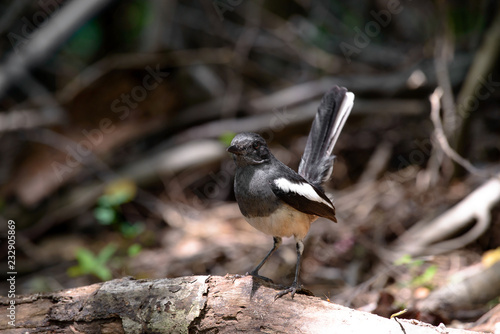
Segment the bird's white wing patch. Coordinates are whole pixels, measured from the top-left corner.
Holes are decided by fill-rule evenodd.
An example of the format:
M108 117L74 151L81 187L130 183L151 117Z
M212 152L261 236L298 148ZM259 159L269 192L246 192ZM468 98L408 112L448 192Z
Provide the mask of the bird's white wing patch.
M292 192L304 197L312 201L324 204L333 209L332 205L320 196L319 196L315 190L310 184L306 183L295 183L291 182L285 178L279 178L274 180L274 184L284 192Z

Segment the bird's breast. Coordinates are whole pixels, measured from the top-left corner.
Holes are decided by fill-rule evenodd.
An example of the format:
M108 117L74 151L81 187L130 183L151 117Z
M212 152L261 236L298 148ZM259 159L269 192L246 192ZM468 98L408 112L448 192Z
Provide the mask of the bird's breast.
M311 224L314 221L318 218L318 216L306 214L297 210L286 204L282 204L274 211L267 216L255 216L249 217L245 216L246 221L255 228L264 233L272 236L287 237L293 236L297 239L302 240L307 234Z

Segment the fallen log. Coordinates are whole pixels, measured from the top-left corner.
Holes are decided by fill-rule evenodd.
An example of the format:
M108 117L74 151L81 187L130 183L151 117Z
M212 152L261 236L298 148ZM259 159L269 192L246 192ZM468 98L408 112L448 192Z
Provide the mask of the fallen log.
M22 296L11 299L0 297L0 333L109 333L225 333L248 332L283 333L446 333L478 333L463 330L447 328L443 325L436 327L415 320L389 319L338 305L311 296L297 295L293 299L288 295L274 301L275 292L283 287L246 276L242 278L203 276L191 276L169 279L147 280L137 280L125 278L53 293Z

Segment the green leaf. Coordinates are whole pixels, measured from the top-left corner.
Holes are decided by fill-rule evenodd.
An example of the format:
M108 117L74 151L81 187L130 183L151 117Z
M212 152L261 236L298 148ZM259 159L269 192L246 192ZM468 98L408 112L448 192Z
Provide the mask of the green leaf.
M70 277L74 277L88 274L92 274L104 281L112 278L112 274L110 270L106 265L106 264L111 258L117 249L117 246L113 244L109 244L101 250L96 257L90 250L83 248L79 248L76 253L76 258L79 265L70 267L67 272Z
M402 265L406 265L413 268L422 266L424 264L424 260L420 259L413 259L410 254L405 254L395 261L394 260L394 265L398 266Z
M78 260L78 265L70 267L67 272L70 277L75 277L83 275L90 274L91 273L96 262L94 254L90 250L83 248L78 248L75 255L77 262Z
M139 254L142 249L142 246L140 244L136 243L134 244L133 244L129 247L127 252L130 257L133 257Z
M111 200L109 196L107 195L103 195L99 197L97 201L97 204L102 207L108 207L112 206Z
M398 266L412 263L413 259L412 259L411 255L407 254L405 254L398 259L394 261L394 265Z
M120 205L125 203L130 202L133 197L130 193L124 190L121 191L116 193L112 195L112 199L113 205Z
M109 244L101 250L97 256L96 260L97 264L102 265L103 265L110 260L113 255L116 251L118 247L114 244Z
M135 237L140 234L145 230L145 227L143 223L139 222L137 222L132 224L128 222L123 222L120 226L120 230L123 236L127 238L131 238Z
M420 286L425 285L431 282L437 272L438 267L435 265L430 265L424 272L424 273L419 276L415 277L412 282L412 284L416 286Z
M112 276L111 272L107 267L103 266L98 266L94 268L93 273L93 274L99 278L103 281L111 280Z
M113 223L115 221L116 217L116 212L114 209L107 207L98 207L94 209L94 216L99 223L103 225L109 225Z
M79 248L76 254L76 258L83 274L87 274L91 272L96 262L96 260L95 256L90 250L83 248Z

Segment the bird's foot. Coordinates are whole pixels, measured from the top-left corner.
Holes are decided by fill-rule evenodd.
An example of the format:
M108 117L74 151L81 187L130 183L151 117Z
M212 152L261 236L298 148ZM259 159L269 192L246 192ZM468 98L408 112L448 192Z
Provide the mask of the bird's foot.
M289 293L291 294L291 298L293 299L296 292L297 293L304 294L310 296L314 296L314 295L311 291L306 289L301 285L294 281L290 287L286 289L281 291L275 295L274 300L276 300L280 298Z
M251 275L252 277L260 279L265 281L269 283L274 283L271 279L260 275L255 271L250 271L252 272L247 272L246 275Z

